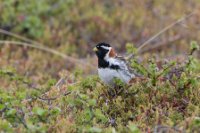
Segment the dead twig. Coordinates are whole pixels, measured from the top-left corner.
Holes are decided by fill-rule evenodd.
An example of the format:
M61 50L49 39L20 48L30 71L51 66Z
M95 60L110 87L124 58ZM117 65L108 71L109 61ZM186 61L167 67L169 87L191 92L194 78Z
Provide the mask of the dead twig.
M41 97L37 97L41 100L43 100L46 101L44 100L50 101L55 100L61 96L66 96L72 93L70 92L66 92L66 93L59 95L55 97L48 98L44 98L40 96Z
M143 48L152 41L162 34L176 25L184 21L194 15L196 11L193 11L193 12L179 19L173 23L169 25L163 29L153 36L151 37L137 48L139 49L137 50L138 54L140 53L142 48Z
M0 44L9 44L16 45L25 46L38 49L52 54L59 56L63 58L72 62L77 62L75 63L80 64L81 68L83 68L83 66L93 68L95 67L91 64L84 62L80 60L66 55L60 52L50 48L39 45L36 45L23 42L15 41L10 41L0 40Z
M186 132L179 129L176 127L172 127L160 125L157 125L154 129L153 133L157 133L170 132L174 132L181 133Z
M56 83L55 87L58 89L60 89L60 87L66 83L67 78L65 77L62 78L61 77L57 83Z
M19 39L28 43L30 43L36 45L44 45L40 43L25 37L19 35L5 30L4 29L0 29L0 33L13 37L16 37L14 38Z
M70 92L72 91L65 92L64 94L60 94L54 97L47 98L41 97L45 95L50 91L48 91L46 92L40 96L39 95L38 99L42 100L46 101L44 100L50 101L55 100L61 96L66 96L72 93ZM56 83L55 87L58 89L63 85L66 83L66 79L68 78L62 78ZM70 85L75 85L81 82L74 82L76 83L67 84Z
M182 37L179 35L175 35L177 36L171 37L167 40L165 40L154 45L153 46L142 49L141 50L140 52L141 54L147 52L158 49L161 47L168 45L169 45L173 44L171 43L174 42L180 39Z

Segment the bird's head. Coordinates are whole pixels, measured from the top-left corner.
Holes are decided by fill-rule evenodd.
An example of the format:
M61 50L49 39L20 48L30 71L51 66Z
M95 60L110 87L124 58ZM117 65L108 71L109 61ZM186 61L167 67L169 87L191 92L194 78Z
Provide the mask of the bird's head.
M96 54L98 58L99 59L103 59L113 57L117 56L116 55L115 51L113 49L109 44L105 43L100 43L96 45L93 50Z

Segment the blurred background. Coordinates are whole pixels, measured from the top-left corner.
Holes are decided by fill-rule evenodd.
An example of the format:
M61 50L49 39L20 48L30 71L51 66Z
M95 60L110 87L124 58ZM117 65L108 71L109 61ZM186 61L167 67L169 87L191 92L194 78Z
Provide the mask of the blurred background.
M199 41L200 39L200 0L194 0L136 0L70 0L0 0L0 38L1 42L0 49L0 64L1 68L13 68L17 70L17 72L34 80L40 82L50 78L57 78L59 72L64 70L71 72L83 71L80 73L89 74L96 73L96 58L93 53L92 48L99 42L105 42L109 43L115 48L118 53L122 55L126 54L126 44L133 44L136 48L169 25L188 14L195 11L195 14L189 18L171 28L149 43L146 47L141 50L140 56L144 58L154 54L160 57L167 58L175 56L183 56L187 54L189 50L189 45L192 40ZM26 46L20 46L4 41L14 41L31 43L22 39L19 39L19 36L30 39L38 43L35 45L48 47L65 54L71 59L64 59L59 56L33 48ZM11 32L18 36L18 39L14 37L6 35L5 31Z

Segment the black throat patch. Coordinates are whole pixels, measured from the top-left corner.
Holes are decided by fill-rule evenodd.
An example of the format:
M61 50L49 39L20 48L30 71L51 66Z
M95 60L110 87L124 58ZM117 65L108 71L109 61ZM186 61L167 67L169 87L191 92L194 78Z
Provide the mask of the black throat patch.
M120 69L121 68L117 65L111 64L110 66L109 62L103 59L98 59L98 68L108 68L116 70Z

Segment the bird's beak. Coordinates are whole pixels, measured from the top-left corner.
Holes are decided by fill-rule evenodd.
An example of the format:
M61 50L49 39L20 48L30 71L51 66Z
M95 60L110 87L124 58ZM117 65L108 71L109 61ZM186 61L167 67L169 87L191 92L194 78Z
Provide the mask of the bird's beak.
M94 52L97 52L98 50L95 46L93 49Z

